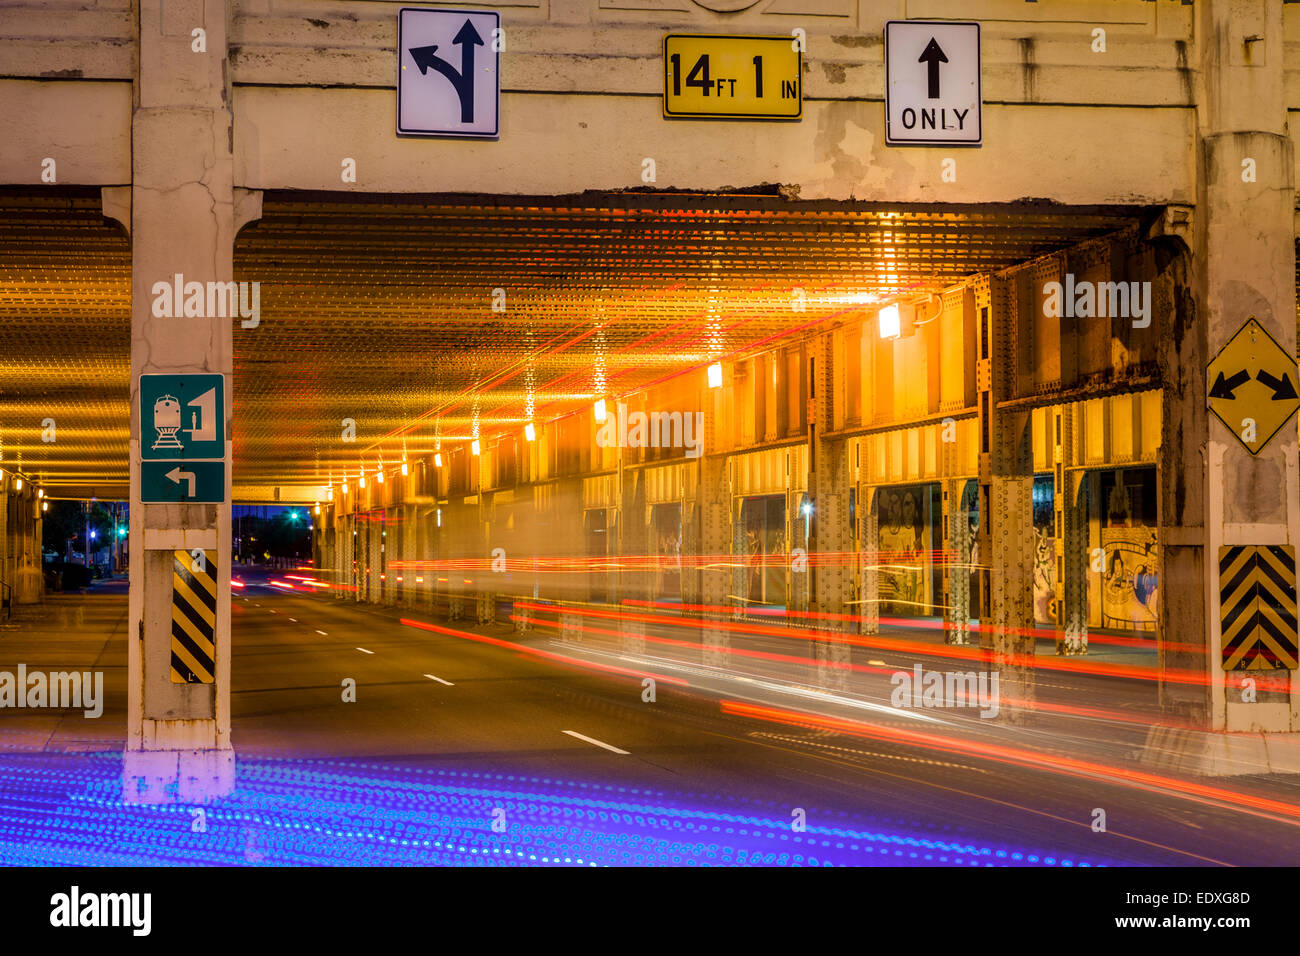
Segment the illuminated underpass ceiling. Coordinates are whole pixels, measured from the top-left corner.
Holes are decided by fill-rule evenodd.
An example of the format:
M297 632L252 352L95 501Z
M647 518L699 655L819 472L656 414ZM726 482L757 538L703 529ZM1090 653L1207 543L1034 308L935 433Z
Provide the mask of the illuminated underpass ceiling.
M235 328L235 488L326 483L358 468L432 450L435 442L497 435L528 420L545 421L589 404L595 394L625 394L681 370L759 350L894 295L934 291L973 273L996 270L1131 223L1134 211L1015 207L898 207L788 203L768 197L604 195L557 200L496 199L376 202L287 193L266 195L262 219L239 233L234 278L260 282L261 323L254 329ZM0 432L4 463L42 481L53 493L123 495L127 478L129 323L129 244L118 229L99 215L97 199L0 194ZM41 442L41 421L56 418L57 442ZM356 420L356 443L341 441L342 419ZM803 289L805 311L794 310L795 289Z

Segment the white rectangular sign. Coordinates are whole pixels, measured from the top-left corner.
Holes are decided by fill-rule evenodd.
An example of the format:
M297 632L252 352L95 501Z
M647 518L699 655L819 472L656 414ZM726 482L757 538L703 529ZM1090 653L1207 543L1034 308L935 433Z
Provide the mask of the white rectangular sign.
M890 145L980 145L982 141L982 107L980 77L980 28L977 22L928 21L887 21L885 28L886 86L886 142Z
M499 64L501 44L500 16L498 12L406 7L399 9L398 38L398 86L397 133L407 135L495 138L498 134L499 102Z

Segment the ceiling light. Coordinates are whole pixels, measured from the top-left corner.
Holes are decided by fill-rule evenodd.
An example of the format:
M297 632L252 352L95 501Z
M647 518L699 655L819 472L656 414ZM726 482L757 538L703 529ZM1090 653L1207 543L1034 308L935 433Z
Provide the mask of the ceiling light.
M525 434L526 441L531 442L535 441L536 436L534 424L530 422L525 425L524 435Z
M471 451L472 455L477 456L480 454L480 443L478 439L474 439L471 444Z
M404 460L401 464L401 476L408 476L408 465Z
M596 424L603 424L606 420L607 415L605 398L597 398L593 406L594 417Z
M435 452L434 461L435 467L442 467L442 458L440 452Z
M720 362L716 362L708 366L707 372L709 388L719 388L722 384L722 367Z

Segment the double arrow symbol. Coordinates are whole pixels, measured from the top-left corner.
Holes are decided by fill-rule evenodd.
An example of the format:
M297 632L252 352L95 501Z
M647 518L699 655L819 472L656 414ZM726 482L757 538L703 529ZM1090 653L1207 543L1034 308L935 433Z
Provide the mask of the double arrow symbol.
M1261 368L1254 378L1274 391L1271 400L1276 401L1292 400L1300 397L1288 374L1284 372L1280 380ZM1234 390L1252 379L1251 375L1244 369L1227 378L1220 372L1209 394L1210 398L1236 400Z

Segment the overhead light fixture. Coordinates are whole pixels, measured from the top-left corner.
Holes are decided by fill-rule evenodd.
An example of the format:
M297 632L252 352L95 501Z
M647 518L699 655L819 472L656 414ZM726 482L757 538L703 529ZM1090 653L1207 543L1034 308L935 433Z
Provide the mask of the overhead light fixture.
M360 475L358 484L359 488L366 488L366 483L364 474L363 470Z
M536 436L534 424L532 422L528 422L525 426L524 434L525 434L526 441L531 442L535 441Z
M44 512L48 511L48 501L42 501L42 511Z
M384 483L385 479L384 473L382 469L377 469L376 476L377 482L381 484Z
M400 470L402 476L408 476L408 465L406 461L402 461Z
M16 477L15 482L15 491L21 491L23 486L23 481L21 477Z
M341 487L343 496L345 496L349 493L348 491L348 487L347 483L343 483Z
M480 442L478 439L474 439L471 444L471 452L473 456L478 456L480 453Z
M319 515L320 513L320 503L316 501L314 512L315 510L315 514Z
M327 498L328 501L334 501L334 492L332 487L328 489Z
M716 362L708 366L707 372L709 388L719 388L722 384L722 367L720 362Z
M42 489L38 489L38 499L40 499L44 498L44 490Z
M440 468L442 465L442 457L440 452L435 452L434 459L435 468L436 467Z
M596 424L603 424L606 420L607 415L605 398L597 398L593 406L594 417Z
M901 335L901 321L898 306L894 303L881 309L878 313L879 334L882 339L898 339Z

